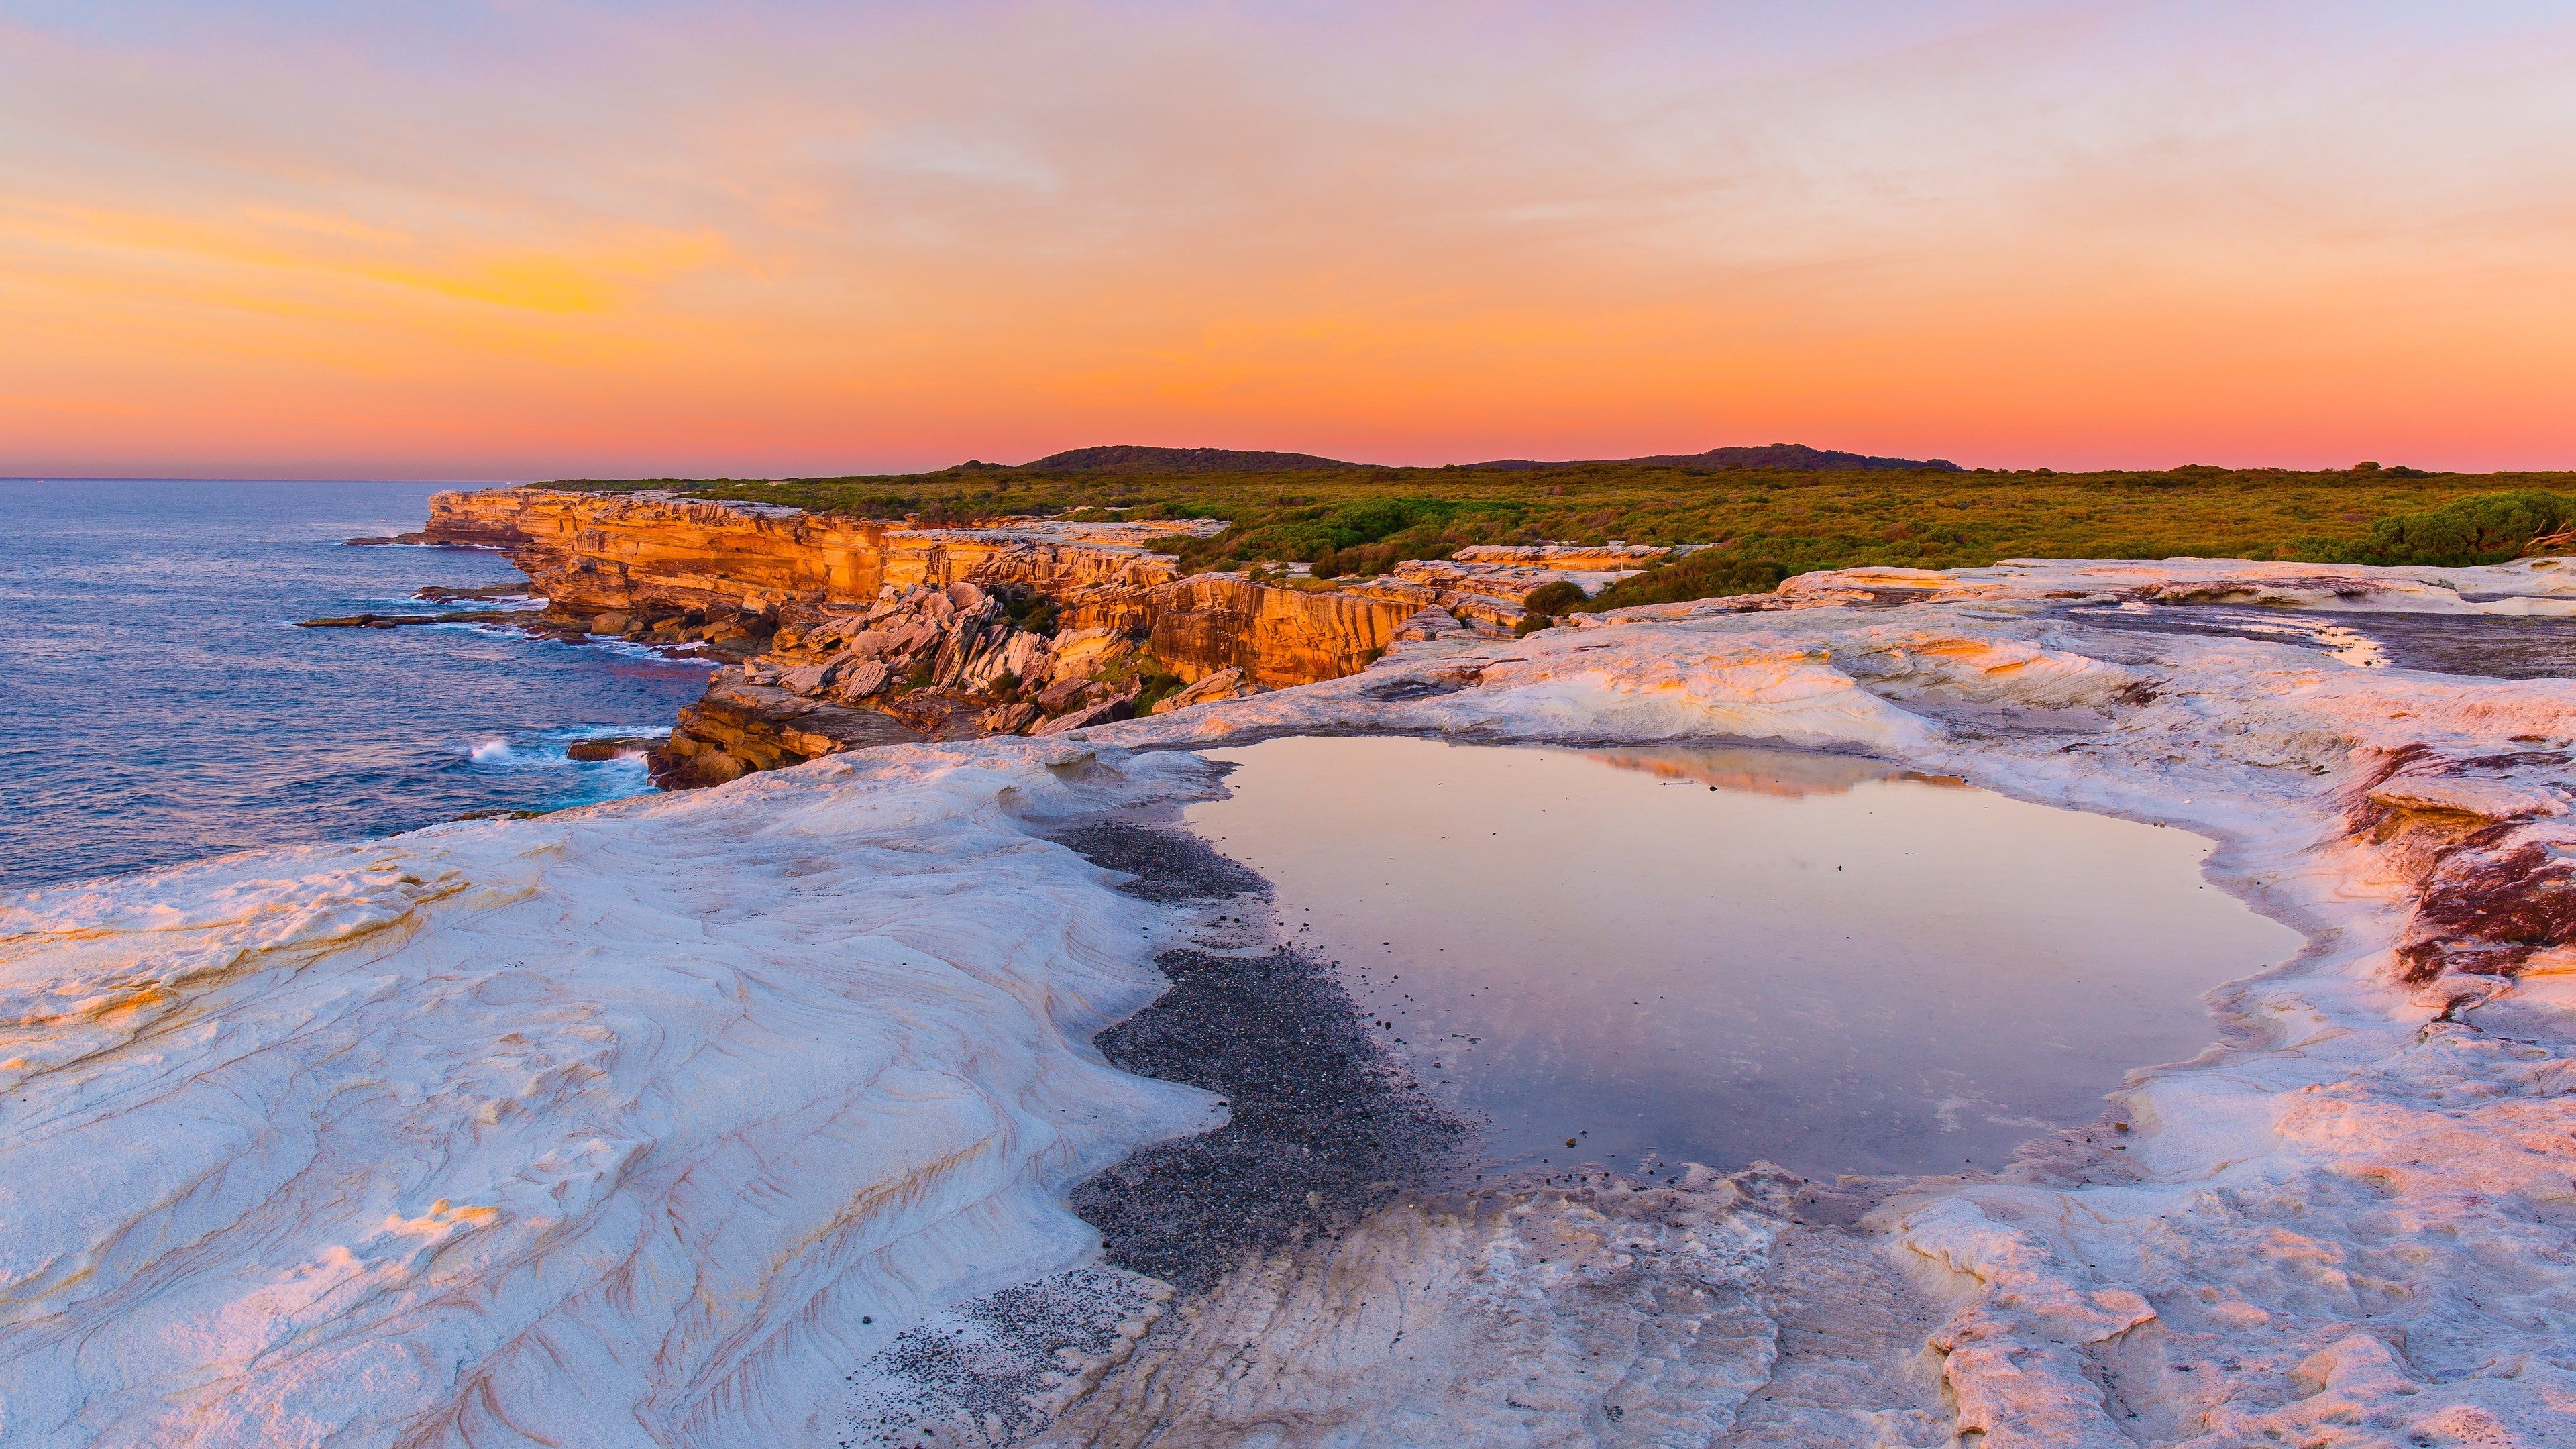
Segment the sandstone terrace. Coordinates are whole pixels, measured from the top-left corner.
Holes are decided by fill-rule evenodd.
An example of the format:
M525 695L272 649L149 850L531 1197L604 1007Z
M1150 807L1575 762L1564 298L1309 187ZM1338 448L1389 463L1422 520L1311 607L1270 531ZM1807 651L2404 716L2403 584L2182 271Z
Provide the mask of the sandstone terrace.
M2481 496L2531 490L2576 494L2576 472L2466 474L2371 466L2320 472L2192 466L2148 472L1728 468L1641 462L1399 468L1342 464L1311 466L1291 455L1230 455L1251 463L1229 470L1207 450L1134 450L1112 467L966 464L932 473L777 480L583 480L555 486L614 492L656 487L696 497L789 505L824 514L950 522L1024 513L1127 518L1226 518L1233 526L1211 538L1169 540L1183 571L1321 561L1319 572L1376 573L1403 559L1437 558L1469 543L1606 542L1716 545L1698 565L1703 593L1768 588L1777 578L1811 570L1879 565L1931 568L1977 567L2009 558L2151 558L2183 556L2348 561L2381 520ZM1635 585L1605 603L1663 602Z
M2233 1053L2141 1074L2106 1131L2081 1131L1995 1176L1829 1186L1762 1172L1500 1192L1462 1207L1407 1203L1224 1277L1080 1375L1048 1444L1440 1443L1881 1445L1965 1440L1993 1449L2559 1443L2576 1386L2568 1225L2576 1222L2567 789L2576 684L2366 669L2275 641L2103 630L2060 609L2222 597L2329 613L2361 607L2513 622L2576 613L2576 584L2558 562L2439 574L2286 564L2085 564L1801 579L1774 596L1589 617L1518 640L1458 635L1399 646L1358 675L1040 739L1000 738L860 751L783 774L524 821L471 821L364 845L267 852L33 896L3 913L18 1064L0 1190L24 1321L5 1345L47 1393L10 1407L45 1442L277 1443L268 1410L421 1425L407 1443L486 1443L500 1423L580 1444L809 1443L858 1364L969 1292L1084 1261L1091 1242L1059 1195L1092 1167L1204 1122L1234 1098L1107 1072L1078 1041L1154 991L1147 964L1167 946L1256 944L1245 901L1161 902L1045 837L1217 786L1188 747L1345 731L1626 743L1745 737L1856 750L2028 799L2174 825L2222 840L2209 880L2311 935L2310 956L2213 1002L2245 1031Z

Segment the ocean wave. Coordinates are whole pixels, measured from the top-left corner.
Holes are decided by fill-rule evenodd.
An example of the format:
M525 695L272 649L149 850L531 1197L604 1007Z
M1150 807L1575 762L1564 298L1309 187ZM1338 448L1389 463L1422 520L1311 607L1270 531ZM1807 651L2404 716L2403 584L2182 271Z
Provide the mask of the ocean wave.
M519 625L487 621L459 622L432 625L427 627L474 632L497 638L534 640L574 648L588 648L630 659L713 670L723 666L724 660L703 653L703 645L658 645L593 634L576 639L566 639Z
M589 635L582 642L582 647L593 647L619 656L716 669L722 667L724 660L703 653L704 646L695 644L673 645L653 645L617 638L613 636Z
M640 794L651 789L646 742L668 738L669 725L588 725L553 729L520 739L493 736L462 747L469 766L481 774L554 774L567 782L556 793L538 802L539 809L564 809ZM574 759L570 751L574 745L597 740L633 740L636 744L604 759Z

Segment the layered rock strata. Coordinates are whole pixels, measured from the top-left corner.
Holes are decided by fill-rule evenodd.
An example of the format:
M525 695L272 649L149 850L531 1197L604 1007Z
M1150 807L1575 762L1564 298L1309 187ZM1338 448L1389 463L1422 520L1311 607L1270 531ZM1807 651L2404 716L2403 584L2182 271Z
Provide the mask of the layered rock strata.
M1354 674L1399 640L1463 631L1506 634L1524 618L1520 600L1545 583L1571 578L1594 590L1642 554L1610 549L1543 558L1512 550L1458 564L1416 564L1339 589L1281 587L1226 573L1178 577L1175 559L1143 546L1156 533L1222 527L1214 522L1090 523L1008 518L988 526L931 528L658 495L516 488L436 494L427 527L404 541L505 548L549 604L535 626L698 648L726 662L699 703L684 712L657 764L666 784L710 784L892 739L1053 732Z
M985 577L1053 590L1112 583L1139 587L1174 577L1169 558L1142 549L1142 526L1128 525L1137 543L1112 543L1104 525L1057 526L1038 519L987 528L914 528L878 520L842 518L758 505L702 502L655 494L607 494L537 487L435 494L419 541L507 547L515 563L558 609L584 614L710 608L760 615L794 605L874 604L884 587L945 586L991 566Z

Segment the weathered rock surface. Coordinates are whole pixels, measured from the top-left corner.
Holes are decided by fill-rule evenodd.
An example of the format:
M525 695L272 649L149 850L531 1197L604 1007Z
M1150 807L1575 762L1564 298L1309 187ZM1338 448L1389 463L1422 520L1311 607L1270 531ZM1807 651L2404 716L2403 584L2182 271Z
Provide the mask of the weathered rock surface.
M1287 731L1401 730L1510 739L1738 737L1849 747L2028 798L2173 824L2220 839L2209 878L2310 935L2305 957L2215 994L2231 1049L2138 1074L2114 1130L2045 1140L1995 1176L1915 1183L1876 1203L1843 1266L1896 1263L1941 1306L1928 1313L1881 1273L1835 1271L1758 1295L1774 1335L1745 1342L1739 1364L1773 1354L1763 1388L1739 1398L1721 1377L1684 1385L1683 1402L1735 1414L1732 1430L1675 1440L1630 1434L1624 1330L1583 1330L1614 1382L1576 1417L1505 1428L1468 1388L1483 1365L1514 1361L1530 1325L1489 1319L1498 1301L1553 1327L1581 1322L1599 1300L1554 1301L1492 1276L1503 1241L1433 1217L1392 1216L1321 1251L1248 1264L1200 1305L1181 1303L1057 1425L1059 1442L1119 1445L1150 1415L1157 1446L1406 1441L1402 1404L1443 1403L1463 1442L1933 1445L1962 1434L1990 1449L2558 1444L2576 1392L2576 1192L2576 786L2576 681L2415 673L2288 641L2113 628L2172 601L2271 602L2278 618L2364 608L2511 620L2576 611L2576 569L2552 560L2485 570L2390 570L2181 559L2163 564L2018 564L1942 575L1878 569L1805 576L1778 596L1621 611L1505 644L1461 637L1402 644L1366 675L1094 731L1102 744L1214 743ZM1876 1350L1811 1352L1784 1371L1792 1346L1855 1322L1875 1325ZM1681 1290L1706 1278L1642 1253L1622 1269ZM1418 1290L1444 1305L1420 1330L1378 1316ZM1906 1402L1909 1360L1938 1376L1941 1400Z
M1257 687L1245 679L1240 668L1229 668L1204 676L1152 706L1150 713L1161 714L1198 705L1246 697L1259 691Z
M2130 1133L2070 1134L1991 1178L1919 1181L1821 1223L1747 1174L1406 1203L1242 1262L1061 1384L1056 1444L1942 1445L1962 1437L1991 1449L2565 1444L2576 1368L2576 921L2566 909L2576 683L2374 669L2282 641L2123 632L2060 607L2168 587L2277 590L2311 612L2348 598L2498 617L2566 608L2550 570L2333 574L2194 562L1812 579L1787 599L1628 614L1506 642L1466 635L1400 645L1358 676L1093 728L1075 741L989 740L877 750L723 790L219 860L27 893L0 906L0 1240L12 1308L0 1327L10 1443L246 1446L375 1434L425 1446L526 1442L756 1446L824 1441L853 1368L963 1298L1080 1266L1095 1241L1064 1208L1065 1187L1226 1113L1215 1096L1112 1071L1081 1043L1161 989L1148 964L1241 905L1149 904L1030 825L1156 809L1209 786L1187 745L1322 728L1654 744L1731 735L1854 749L2022 796L2211 834L2210 881L2307 932L2309 954L2219 993L2229 1049L2144 1071L2118 1097Z
M1173 559L1142 548L1143 538L1181 525L1008 520L981 528L929 528L656 496L513 488L437 494L420 541L505 547L545 598L551 628L704 648L743 667L721 675L674 729L661 778L677 784L714 782L880 741L845 718L825 730L807 704L889 715L912 737L1067 730L1122 719L1212 675L1227 681L1190 694L1185 704L1340 677L1367 667L1422 610L1454 598L1457 618L1500 633L1520 619L1519 592L1560 574L1500 563L1452 570L1442 588L1386 578L1347 592L1274 587L1230 574L1177 578ZM1052 608L1046 621L1013 612L1038 599Z
M784 768L850 749L915 741L924 736L884 713L801 697L774 687L757 685L731 670L721 672L700 701L683 709L656 760L658 782L677 787L721 784L751 772Z
M1129 544L1051 541L1041 520L1014 527L917 529L883 521L829 517L788 509L695 501L654 494L611 494L539 488L510 488L435 494L423 540L509 547L515 562L558 608L590 614L650 607L666 611L713 606L749 614L771 613L783 605L871 603L888 583L901 588L962 582L989 564L997 580L1065 588L1106 583L1149 584L1173 577L1169 560Z
M1392 640L1393 630L1413 611L1401 605L1338 593L1301 591L1256 584L1232 575L1200 575L1143 591L1132 617L1144 624L1151 654L1185 680L1233 667L1262 688L1279 688L1346 676L1368 666ZM1077 596L1068 610L1069 617L1094 618L1094 604Z
M1081 1255L1093 1235L1063 1204L1060 1184L1222 1114L1207 1094L1111 1070L1083 1043L1161 987L1139 944L1159 912L1020 824L1012 808L1097 808L1100 779L1067 780L1087 751L1013 741L884 750L722 790L651 796L530 819L457 823L366 842L271 850L15 895L0 906L0 1277L0 1440L15 1449L111 1445L236 1449L329 1444L744 1449L821 1443L851 1359L887 1343L927 1308ZM1180 755L1143 778L1186 773Z

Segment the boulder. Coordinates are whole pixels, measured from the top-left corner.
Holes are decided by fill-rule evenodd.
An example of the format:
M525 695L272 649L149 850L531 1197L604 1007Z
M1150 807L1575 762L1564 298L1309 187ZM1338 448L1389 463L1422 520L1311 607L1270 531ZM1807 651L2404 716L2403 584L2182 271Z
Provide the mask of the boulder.
M1023 702L994 707L982 713L977 722L980 731L987 734L1016 733L1026 728L1038 718L1038 708L1034 704Z
M1447 635L1462 632L1464 627L1454 615L1441 608L1425 608L1408 617L1395 631L1392 637L1394 641L1405 642L1436 640Z
M776 686L797 695L810 695L822 687L829 665L815 664L778 672Z
M1064 680L1043 690L1034 698L1041 711L1051 714L1062 712L1074 706L1091 688L1091 682L1086 678L1077 677Z
M1090 725L1132 718L1134 713L1132 699L1123 697L1101 702L1037 725L1030 733L1035 736L1055 735Z
M874 694L884 686L890 674L887 664L881 659L862 659L854 662L842 671L834 686L834 694L846 702L855 702Z
M1259 692L1258 688L1245 679L1240 668L1229 668L1205 676L1155 704L1149 713L1158 715L1204 703L1241 698Z
M999 673L1007 673L1024 682L1043 677L1048 659L1047 639L1025 631L1013 630L1001 653Z
M1055 684L1074 679L1089 680L1109 665L1135 653L1134 641L1123 631L1106 627L1092 627L1058 634L1049 649L1046 677Z

